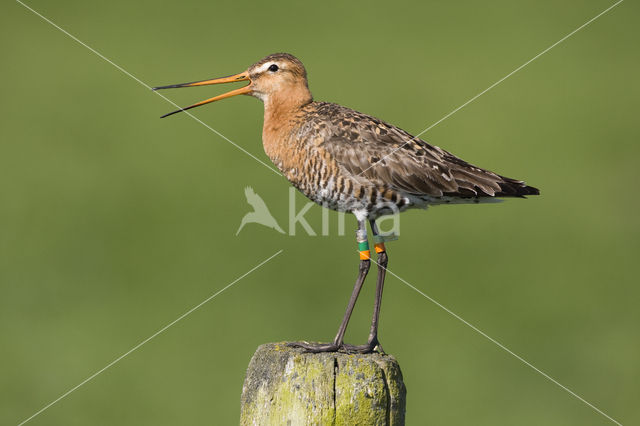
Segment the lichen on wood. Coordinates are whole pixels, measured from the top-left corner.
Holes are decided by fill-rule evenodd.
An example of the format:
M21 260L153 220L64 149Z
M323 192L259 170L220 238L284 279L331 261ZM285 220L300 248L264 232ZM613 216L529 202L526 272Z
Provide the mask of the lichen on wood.
M242 392L240 425L387 425L391 426L404 425L405 403L406 392L399 365L393 356L380 354L308 353L301 349L288 346L286 342L262 344L256 351L249 365Z

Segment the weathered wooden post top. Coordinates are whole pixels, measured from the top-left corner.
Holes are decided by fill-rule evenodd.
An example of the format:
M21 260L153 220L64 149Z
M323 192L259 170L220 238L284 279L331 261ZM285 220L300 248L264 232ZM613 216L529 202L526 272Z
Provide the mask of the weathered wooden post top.
M350 354L339 352L310 353L301 348L291 347L287 342L262 344L256 351L249 365L242 391L240 425L404 425L406 391L399 365L393 356L376 353L362 354Z

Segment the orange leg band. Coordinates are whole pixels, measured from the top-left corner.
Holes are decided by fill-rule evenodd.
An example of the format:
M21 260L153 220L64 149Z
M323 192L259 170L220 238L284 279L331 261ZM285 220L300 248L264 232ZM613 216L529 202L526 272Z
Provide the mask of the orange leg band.
M364 251L359 251L360 259L361 260L370 260L371 257L370 250L362 250Z
M386 251L384 243L375 243L375 245L374 245L376 253L386 252L384 251Z

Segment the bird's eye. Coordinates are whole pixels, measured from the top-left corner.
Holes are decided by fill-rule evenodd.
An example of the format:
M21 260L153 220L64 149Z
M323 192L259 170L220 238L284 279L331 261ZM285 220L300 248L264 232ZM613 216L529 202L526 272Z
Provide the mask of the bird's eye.
M279 67L275 64L273 64L269 66L268 70L272 72L274 72L278 71Z

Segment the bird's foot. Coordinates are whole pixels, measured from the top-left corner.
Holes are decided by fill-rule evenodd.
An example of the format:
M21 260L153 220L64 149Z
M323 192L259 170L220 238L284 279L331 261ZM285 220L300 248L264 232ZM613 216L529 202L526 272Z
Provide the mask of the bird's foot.
M364 354L376 352L381 354L385 354L380 344L376 339L364 345L352 345L344 343L339 345L335 343L320 343L298 342L294 342L287 344L290 346L300 348L308 352L314 353L331 352L357 353Z
M287 345L293 347L300 348L305 350L305 352L317 353L326 352L337 352L340 348L340 346L334 343L311 343L304 341L300 342L292 342Z
M355 345L343 344L341 349L348 353L357 353L364 354L376 352L384 355L385 353L382 347L378 341L376 340L363 345Z

